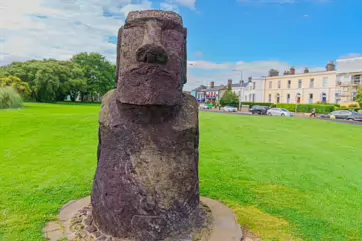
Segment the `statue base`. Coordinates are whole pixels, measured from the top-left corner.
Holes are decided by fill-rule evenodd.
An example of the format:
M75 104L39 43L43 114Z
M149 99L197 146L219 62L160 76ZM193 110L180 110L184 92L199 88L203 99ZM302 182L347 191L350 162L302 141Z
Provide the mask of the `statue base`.
M195 218L193 227L189 231L174 237L170 237L162 241L241 241L243 236L242 233L241 228L237 223L236 217L230 209L218 202L207 198L201 197L199 215ZM71 201L62 208L57 221L50 222L44 229L45 237L52 241L62 240L77 241L135 241L135 240L112 237L101 232L93 222L92 213L91 211L90 196L77 201Z

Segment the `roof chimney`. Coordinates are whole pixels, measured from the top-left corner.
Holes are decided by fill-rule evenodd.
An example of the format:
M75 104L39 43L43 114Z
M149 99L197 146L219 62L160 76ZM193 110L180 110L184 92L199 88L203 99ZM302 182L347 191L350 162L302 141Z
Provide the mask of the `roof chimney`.
M330 61L327 65L326 70L329 71L335 71L335 65L333 61Z
M291 67L290 69L290 73L289 71L290 75L295 75L295 71L296 71L294 67Z
M252 82L252 77L248 77L248 81L249 83Z
M305 68L304 71L304 73L309 73L309 69L307 68Z
M289 71L284 71L283 75L289 75L290 74Z
M211 82L210 83L210 88L214 88L214 81L213 81Z
M278 71L274 69L270 69L269 72L269 77L271 77L278 76L279 75L279 71Z
M228 85L227 86L228 90L231 90L232 88L232 79L229 79L228 81Z
M243 84L244 84L244 80L242 80L238 83Z

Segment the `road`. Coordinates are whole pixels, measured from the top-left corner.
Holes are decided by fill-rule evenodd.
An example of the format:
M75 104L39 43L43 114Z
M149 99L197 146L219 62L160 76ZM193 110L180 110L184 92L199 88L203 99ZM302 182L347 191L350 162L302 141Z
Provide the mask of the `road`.
M320 120L325 121L338 123L343 124L347 124L357 126L362 126L362 122L353 121L341 120L322 119L317 118L316 119L316 120ZM253 115L249 112L227 112L216 110L206 110L202 109L199 111L206 112L210 112L224 114L239 115L246 116L250 116ZM295 116L295 118L307 118L309 117ZM259 117L268 117L265 115L261 116ZM257 114L256 116L258 116Z

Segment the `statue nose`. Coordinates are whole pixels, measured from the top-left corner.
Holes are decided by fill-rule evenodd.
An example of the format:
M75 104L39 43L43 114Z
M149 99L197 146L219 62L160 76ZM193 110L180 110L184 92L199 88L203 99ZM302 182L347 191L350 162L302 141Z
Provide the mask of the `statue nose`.
M145 44L147 45L143 45L137 50L136 54L137 60L138 62L151 63L166 64L168 60L168 57L166 52L164 48L158 45L154 44Z
M161 43L162 33L162 29L156 21L150 21L144 26L145 28L144 35L142 45L137 49L136 53L136 57L138 62L151 63L166 64L168 60L168 56L166 51Z

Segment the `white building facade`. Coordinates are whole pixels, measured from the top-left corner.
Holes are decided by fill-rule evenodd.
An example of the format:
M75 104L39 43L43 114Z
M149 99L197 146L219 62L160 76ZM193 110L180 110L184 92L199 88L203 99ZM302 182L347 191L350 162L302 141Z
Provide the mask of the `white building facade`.
M265 80L264 78L252 79L250 76L247 83L233 84L232 87L232 91L237 95L238 95L241 101L242 102L264 102L264 96ZM241 98L240 98L240 94L241 94Z

